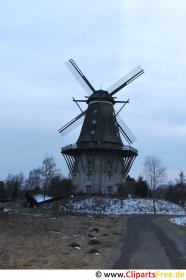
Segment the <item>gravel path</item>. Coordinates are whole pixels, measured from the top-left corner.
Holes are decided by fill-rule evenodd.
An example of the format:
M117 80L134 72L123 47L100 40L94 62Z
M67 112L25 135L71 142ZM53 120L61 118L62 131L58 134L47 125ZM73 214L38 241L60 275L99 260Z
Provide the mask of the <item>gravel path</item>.
M159 223L156 216L144 216L137 216L129 218L127 222L127 239L122 249L121 255L113 267L115 269L126 269L130 268L135 269L186 269L186 236L180 239L176 232L172 235L174 239L170 238L169 229ZM178 250L180 246L182 250Z

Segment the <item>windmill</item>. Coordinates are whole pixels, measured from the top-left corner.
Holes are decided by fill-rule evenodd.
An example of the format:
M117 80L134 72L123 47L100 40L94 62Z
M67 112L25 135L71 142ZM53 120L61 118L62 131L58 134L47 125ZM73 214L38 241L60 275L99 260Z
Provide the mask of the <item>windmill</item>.
M73 99L79 108L81 113L58 130L64 137L66 135L83 122L80 134L76 144L73 144L63 147L61 151L71 174L73 182L75 186L74 193L111 193L116 192L119 183L124 183L131 167L138 153L138 151L131 146L135 139L134 135L132 133L119 115L119 114L123 108L129 101L117 101L114 95L123 88L144 73L143 69L139 66L126 75L121 79L106 90L96 90L89 81L74 61L71 58L66 64L67 66L75 77L84 88L88 95L82 100ZM88 106L86 110L82 110L78 102L86 102ZM114 109L114 105L117 103L121 103L121 108L117 113ZM128 142L124 145L122 138L124 138L124 142Z

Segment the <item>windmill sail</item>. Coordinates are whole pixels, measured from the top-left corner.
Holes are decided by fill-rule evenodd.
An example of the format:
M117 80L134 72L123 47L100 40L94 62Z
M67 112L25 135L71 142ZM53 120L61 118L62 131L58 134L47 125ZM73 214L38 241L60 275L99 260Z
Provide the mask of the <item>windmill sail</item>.
M136 142L136 137L134 135L130 130L123 120L118 114L116 117L117 118L117 122L120 132L125 139L128 143L129 145L133 143L135 140Z
M96 91L95 90L94 88L83 73L74 61L75 60L71 59L70 60L66 62L66 65L72 73L77 80L82 86L88 94L91 94Z
M86 113L86 111L83 111L82 113L77 116L65 125L58 130L59 133L63 136L65 136L78 126L82 123L84 118L83 118Z
M140 67L142 66L138 66L114 84L110 87L107 90L112 97L116 92L117 92L130 83L144 73L144 70Z

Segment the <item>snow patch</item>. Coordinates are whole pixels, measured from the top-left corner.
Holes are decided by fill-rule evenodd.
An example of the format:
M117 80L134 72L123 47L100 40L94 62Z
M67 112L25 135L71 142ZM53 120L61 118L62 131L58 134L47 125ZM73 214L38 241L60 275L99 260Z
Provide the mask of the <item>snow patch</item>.
M9 208L4 208L3 212L10 212L12 210Z
M76 198L70 199L65 206L60 205L59 210L68 211L85 214L112 215L135 214L153 214L153 205L152 200L148 199L125 199L123 202L123 207L121 207L121 201L117 198L95 197L90 198L84 198L80 199ZM182 207L176 204L172 203L162 200L158 200L155 202L157 214L170 215L184 215L185 213Z
M172 223L183 226L186 226L186 217L174 217L176 218L171 218L169 219Z

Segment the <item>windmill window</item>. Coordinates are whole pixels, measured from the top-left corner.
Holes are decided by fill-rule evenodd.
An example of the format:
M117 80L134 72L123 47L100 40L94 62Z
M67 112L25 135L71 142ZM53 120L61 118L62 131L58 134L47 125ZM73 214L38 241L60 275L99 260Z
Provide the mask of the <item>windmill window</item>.
M108 186L107 189L108 187L108 192L110 195L113 191L113 186Z
M87 193L90 193L91 187L91 185L86 185L87 191Z
M97 110L96 108L93 112L94 112L96 115L98 111Z
M109 182L113 181L112 180L112 174L110 172L108 175Z
M91 130L91 135L94 135L95 133L95 131L93 130Z
M98 122L96 120L92 120L92 124L96 124Z

